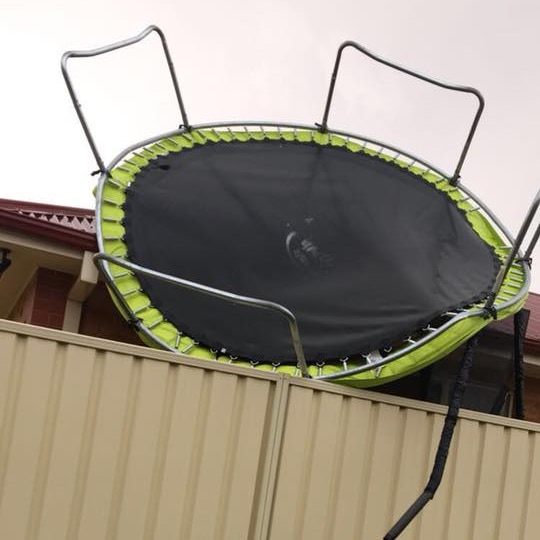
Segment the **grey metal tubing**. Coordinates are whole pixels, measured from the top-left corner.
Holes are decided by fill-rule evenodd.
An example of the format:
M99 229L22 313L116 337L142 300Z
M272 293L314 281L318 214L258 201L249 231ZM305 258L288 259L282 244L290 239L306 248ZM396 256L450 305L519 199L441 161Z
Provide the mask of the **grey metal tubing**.
M222 299L235 304L245 305L270 311L277 313L286 318L290 328L291 338L298 362L298 366L304 377L310 377L307 366L303 349L301 342L299 330L296 318L292 312L280 304L264 300L239 295L180 278L149 269L102 252L94 254L94 260L98 262L104 261L117 265L133 272L145 275L158 280L167 282L179 287L195 291L210 296ZM109 272L108 277L112 277Z
M164 34L160 28L154 25L150 25L136 36L105 46L98 48L89 50L69 51L63 54L61 61L61 65L62 73L74 107L97 164L100 172L105 172L106 170L104 163L101 157L83 112L68 71L67 63L70 58L82 58L98 56L122 48L138 43L154 31L159 35L168 66L176 97L180 111L183 125L189 130L189 124L184 105L182 100L178 82L176 75L175 70Z
M496 297L499 292L504 281L517 255L534 219L540 205L540 189L534 199L529 209L521 226L511 251L507 257L505 262L498 275L489 297L484 307L485 310L489 310L493 307ZM525 253L525 259L530 258L533 250L538 240L540 233L540 222Z
M372 363L336 373L315 377L318 380L324 380L328 381L342 379L354 375L368 371L374 371L406 355L423 346L461 320L472 317L481 316L484 314L484 310L475 310L473 311L465 311L455 316L435 331L425 336L414 343Z
M461 170L482 113L485 103L483 96L477 89L471 87L458 85L449 84L412 70L389 61L375 54L366 48L353 41L346 41L340 45L337 54L332 75L324 113L320 128L322 132L327 131L327 124L329 113L342 54L345 48L352 47L377 62L424 81L445 89L472 94L478 99L479 103L477 110L456 167L450 181L454 185L458 182Z

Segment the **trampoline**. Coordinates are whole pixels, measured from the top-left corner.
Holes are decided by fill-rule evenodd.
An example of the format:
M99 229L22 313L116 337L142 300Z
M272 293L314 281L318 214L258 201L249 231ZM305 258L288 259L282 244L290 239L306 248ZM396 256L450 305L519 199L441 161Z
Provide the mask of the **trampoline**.
M459 174L484 106L482 95L473 88L447 84L384 60L356 43L344 42L338 50L322 123L314 126L252 122L218 123L192 126L188 121L165 37L160 29L152 25L136 37L94 50L67 52L62 59L62 69L71 96L99 168L96 213L99 251L96 258L119 310L147 344L209 360L366 387L378 385L412 373L447 355L495 318L502 318L517 312L525 302L530 279L529 262L538 237L538 228L524 254L519 251L540 203L538 194L515 241L493 214L460 181ZM343 51L350 47L385 65L442 88L474 95L479 105L455 171L451 175L398 148L328 127L328 117ZM178 129L130 146L105 167L78 101L67 68L68 58L95 56L137 43L153 32L160 37L183 122Z
M434 495L440 484L479 332L494 319L515 315L516 412L523 419L521 399L524 320L521 310L529 289L531 256L540 235L540 225L533 227L540 202L540 192L536 195L515 240L491 212L460 180L460 172L484 107L482 95L473 88L447 84L385 60L354 42L344 42L338 49L322 122L313 126L259 122L237 122L191 125L188 121L166 40L160 28L152 25L137 36L96 50L67 52L62 59L62 71L79 119L98 165L99 182L95 193L98 249L95 260L121 313L148 345L211 361L364 387L380 385L422 369L467 342L427 486L385 536L385 540L394 540ZM401 149L364 137L328 128L328 119L342 54L350 47L375 61L443 89L474 95L479 104L455 169L451 175ZM69 58L98 56L136 43L155 31L160 38L182 118L181 127L130 146L105 167L80 106L67 69Z

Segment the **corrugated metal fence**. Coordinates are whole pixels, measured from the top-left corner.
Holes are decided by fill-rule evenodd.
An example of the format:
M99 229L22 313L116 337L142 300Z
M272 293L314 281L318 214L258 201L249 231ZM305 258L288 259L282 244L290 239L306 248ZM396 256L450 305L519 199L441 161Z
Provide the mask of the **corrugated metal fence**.
M422 490L430 469L443 420L441 407L330 385L173 356L168 353L0 321L0 540L144 540L252 540L360 540L381 538L391 523ZM463 412L443 482L437 496L401 538L408 539L520 539L537 540L540 529L540 425Z

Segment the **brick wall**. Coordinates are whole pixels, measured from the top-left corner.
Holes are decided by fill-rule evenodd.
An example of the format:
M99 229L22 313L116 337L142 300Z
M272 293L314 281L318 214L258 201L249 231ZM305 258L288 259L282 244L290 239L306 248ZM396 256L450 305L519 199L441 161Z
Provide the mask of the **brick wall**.
M40 268L37 273L32 316L31 323L38 325L56 329L62 329L64 317L65 308L68 295L75 279L72 275L57 271L44 268Z
M138 344L142 344L134 330L130 328L115 306L104 284L100 282L95 288L83 305L79 329L79 333L128 343Z
M18 301L9 318L16 321L57 329L62 329L66 302L69 291L74 281L74 276L62 272L43 268L39 268L28 286Z
M530 377L526 377L525 382L524 402L525 414L525 419L532 422L540 423L540 379Z

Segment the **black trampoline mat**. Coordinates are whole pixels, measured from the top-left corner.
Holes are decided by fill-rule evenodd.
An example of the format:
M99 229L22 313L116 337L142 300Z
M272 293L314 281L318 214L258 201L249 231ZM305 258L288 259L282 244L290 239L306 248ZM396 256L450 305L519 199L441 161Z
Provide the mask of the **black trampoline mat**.
M343 148L307 143L268 140L207 143L159 158L140 171L127 191L124 222L129 259L139 265L241 295L282 303L296 315L307 359L311 361L352 356L389 345L420 328L447 310L458 308L484 298L492 286L500 264L492 249L473 231L464 214L443 192L396 164ZM187 291L150 278L139 276L142 286L158 309L179 329L214 350L225 349L229 354L261 360L295 361L287 322L275 314Z

